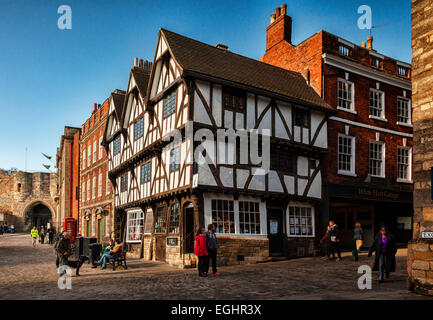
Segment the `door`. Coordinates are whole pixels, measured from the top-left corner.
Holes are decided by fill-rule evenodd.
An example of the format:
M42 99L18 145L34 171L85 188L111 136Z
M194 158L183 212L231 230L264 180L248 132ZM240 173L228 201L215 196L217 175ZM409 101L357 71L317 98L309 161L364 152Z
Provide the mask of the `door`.
M102 243L103 237L105 233L105 220L104 218L100 218L99 220L98 218L98 242L101 243Z
M284 221L283 216L284 211L281 209L276 209L268 208L268 228L269 250L269 256L282 256L284 247L283 242L284 241L283 226Z
M187 207L189 208L185 208L184 219L184 253L194 253L194 237L195 235L194 230L195 232L194 223L194 212L193 207Z
M155 257L157 261L165 261L166 259L166 237L164 236L155 236L155 246L156 252Z

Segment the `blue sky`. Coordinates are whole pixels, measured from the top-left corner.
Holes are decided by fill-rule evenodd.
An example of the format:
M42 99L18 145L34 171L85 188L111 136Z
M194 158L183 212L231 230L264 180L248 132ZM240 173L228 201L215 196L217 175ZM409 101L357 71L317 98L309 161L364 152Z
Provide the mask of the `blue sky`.
M374 46L379 52L409 63L411 59L410 20L410 0L378 1L333 0L322 1L304 0L300 1L268 0L254 1L174 0L97 0L93 1L73 0L52 1L0 0L0 120L0 168L16 167L21 170L25 170L25 148L28 148L27 170L46 171L41 164L50 164L40 152L55 156L64 126L81 126L93 110L93 102L102 103L114 89L125 89L134 57L152 60L155 49L158 29L162 27L213 45L220 43L228 45L231 51L257 59L263 55L265 49L266 31L270 14L283 3L287 3L287 9L293 20L293 43L297 44L321 29L328 31L358 44L366 39L369 31L357 29L358 7L365 4L372 8L373 25L387 25L374 31ZM72 8L72 30L59 30L57 26L57 8L64 3Z

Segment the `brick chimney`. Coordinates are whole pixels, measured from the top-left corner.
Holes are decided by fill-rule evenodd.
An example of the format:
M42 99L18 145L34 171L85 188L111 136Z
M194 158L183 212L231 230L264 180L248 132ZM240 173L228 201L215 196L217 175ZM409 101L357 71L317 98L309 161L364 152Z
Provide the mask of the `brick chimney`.
M361 43L361 47L366 48L366 42L364 41L362 42Z
M276 13L271 14L270 24L266 30L267 33L266 50L267 51L274 46L282 41L286 41L291 44L292 22L292 18L287 15L287 4L283 4L278 8L276 8Z
M368 50L373 50L373 38L372 36L368 36L367 38L367 42L368 46L367 45Z

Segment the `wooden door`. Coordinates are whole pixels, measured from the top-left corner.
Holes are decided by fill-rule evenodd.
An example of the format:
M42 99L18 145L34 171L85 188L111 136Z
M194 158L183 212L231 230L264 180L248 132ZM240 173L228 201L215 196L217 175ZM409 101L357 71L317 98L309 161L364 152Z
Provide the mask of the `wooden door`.
M184 253L194 253L194 239L195 235L194 216L194 210L191 206L191 208L185 208L184 217L183 222L184 220Z
M269 256L282 256L284 247L283 240L284 242L283 225L284 221L283 216L283 209L276 209L268 208L268 228L269 250Z
M166 259L166 237L164 236L155 236L155 257L157 261L165 261Z

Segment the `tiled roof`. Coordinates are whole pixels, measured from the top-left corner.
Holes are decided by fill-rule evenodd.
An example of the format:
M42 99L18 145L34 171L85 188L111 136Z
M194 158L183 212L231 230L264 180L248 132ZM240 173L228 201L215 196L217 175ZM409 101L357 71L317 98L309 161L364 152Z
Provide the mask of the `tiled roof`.
M188 71L228 81L233 82L286 96L297 100L301 100L326 109L333 110L306 82L303 76L299 72L290 71L274 66L215 47L161 28L161 31L167 42L169 47L176 61L184 71Z
M146 96L147 88L150 76L150 69L147 69L138 67L134 67L130 70L134 78L140 93L143 98Z
M113 92L112 95L114 105L116 114L119 120L122 114L123 105L124 103L125 93L119 93Z

